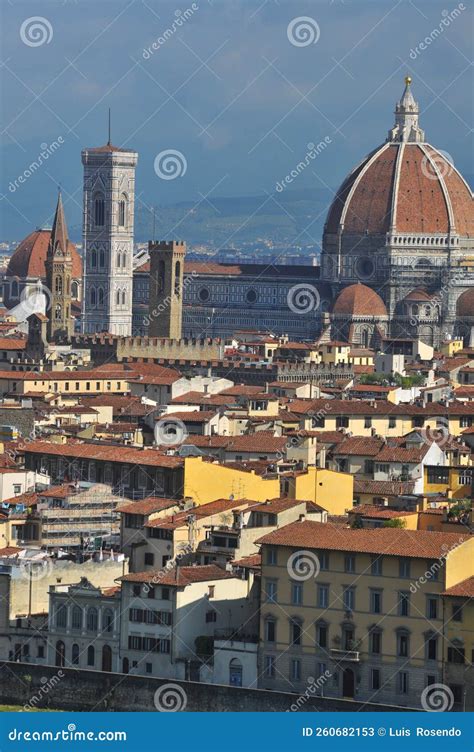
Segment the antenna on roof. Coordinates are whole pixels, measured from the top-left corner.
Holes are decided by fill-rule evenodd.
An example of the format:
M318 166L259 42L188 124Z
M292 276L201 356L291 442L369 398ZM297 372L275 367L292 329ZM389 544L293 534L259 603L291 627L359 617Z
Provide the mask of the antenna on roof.
M111 145L111 109L109 106L108 113L108 140L107 144L110 145Z
M154 243L155 238L156 218L155 208L153 205L152 210L152 240Z

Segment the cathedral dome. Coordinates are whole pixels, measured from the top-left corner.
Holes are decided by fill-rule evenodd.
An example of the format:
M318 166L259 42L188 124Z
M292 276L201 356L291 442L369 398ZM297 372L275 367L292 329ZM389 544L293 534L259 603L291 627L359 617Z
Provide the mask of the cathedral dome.
M9 262L6 273L6 277L16 277L20 279L34 278L35 279L46 279L46 268L45 263L51 234L51 230L44 230L39 229L31 233L18 245ZM72 272L73 278L81 279L82 275L82 260L73 243L69 241L69 246L72 258Z
M381 297L372 289L362 284L358 283L344 288L335 301L333 308L332 313L337 315L354 316L369 316L374 317L387 316L387 309Z
M471 288L460 295L457 301L456 308L457 318L474 318L474 288Z
M425 233L447 234L452 233L465 237L474 237L473 210L473 197L470 188L451 162L449 156L426 143L424 133L418 126L418 108L411 91L411 80L407 77L405 91L395 110L396 121L386 143L374 150L351 172L341 185L329 210L325 227L325 234L335 234L342 232L350 234Z
M405 302L431 302L432 296L424 290L420 288L417 288L406 295L404 299Z

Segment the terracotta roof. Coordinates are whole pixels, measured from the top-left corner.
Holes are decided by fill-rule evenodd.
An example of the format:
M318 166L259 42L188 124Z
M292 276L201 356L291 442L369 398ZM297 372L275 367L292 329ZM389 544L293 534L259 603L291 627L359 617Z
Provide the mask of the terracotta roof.
M27 453L61 456L71 458L82 458L103 461L160 467L176 468L183 466L183 460L177 457L165 455L154 449L141 449L122 446L111 446L102 444L82 443L56 444L43 441L33 441L26 444L18 443L18 450Z
M369 518L380 519L393 519L413 515L413 514L418 515L417 511L404 511L396 510L369 504L355 506L349 510L349 514L354 514Z
M108 153L117 152L134 153L133 149L126 149L115 146L110 143L108 143L99 147L94 147L86 148L83 150L92 153Z
M10 259L6 273L6 277L46 279L46 268L45 264L49 244L51 236L51 230L36 230L28 235L18 246ZM82 260L73 243L69 242L69 248L72 258L72 274L74 278L82 278Z
M366 416L375 415L411 416L438 417L447 417L457 415L474 415L474 403L470 402L453 401L446 405L439 403L429 403L422 405L403 403L397 404L389 403L385 400L380 400L373 404L357 399L348 400L334 399L329 400L321 399L295 399L290 402L289 407L292 412L305 415L311 412L315 414L321 411L323 415L330 417L336 415L350 416L355 415L362 415Z
M18 547L12 546L7 546L9 547L1 548L0 551L0 557L9 557L18 556L18 555L23 549Z
M254 554L234 560L231 563L236 567L246 568L260 570L261 566L261 554Z
M358 283L344 288L337 298L333 306L332 313L339 315L350 315L375 317L380 316L387 316L387 309L381 297L374 291L370 288L360 283Z
M119 579L124 582L149 583L152 585L156 580L156 584L174 587L186 587L194 583L225 579L236 579L235 575L215 565L204 565L200 566L195 566L175 567L167 572L163 570L141 572L128 574Z
M227 449L236 452L274 452L283 451L287 441L285 436L274 436L271 432L263 431L258 431L255 433L233 437Z
M336 528L328 524L305 520L301 522L295 522L269 533L256 541L260 544L276 545L308 549L335 550L417 558L435 559L445 555L451 549L470 539L470 536L457 533L447 533L427 531L416 531L388 528L362 529Z
M159 422L178 420L184 423L207 423L218 414L214 411L194 410L196 411L186 411L165 413L161 415L155 416L155 420Z
M447 589L441 594L446 596L461 597L474 598L474 576L472 576L464 580Z
M262 392L262 387L243 384L239 384L224 390L219 393L220 395L227 396L247 396L251 397ZM268 394L268 398L274 398L275 395Z
M238 499L218 499L208 503L164 517L148 521L144 527L157 527L167 529L175 529L185 524L187 520L191 515L197 519L200 519L232 511L240 507L246 508L251 504L256 503L252 500Z
M456 307L457 316L462 318L469 317L474 318L474 286L461 294L457 300Z
M403 482L397 481L387 481L365 480L354 478L354 493L361 493L372 494L382 496L392 496L409 495L413 494L415 485L414 481L407 481Z
M434 297L424 290L420 288L415 288L417 289L413 290L405 296L404 301L422 301L429 302Z
M382 450L376 455L375 460L379 462L414 463L418 463L422 461L431 446L426 444L420 447L402 447L384 446Z
M167 498L153 497L149 497L142 500L129 503L117 508L118 512L129 514L135 514L144 516L176 506L178 502L175 500Z
M235 404L235 400L230 397L220 394L213 394L191 391L174 398L170 403L171 405L178 404L207 405L217 405L215 406Z
M309 503L305 500L291 499L285 497L267 500L250 507L245 511L249 511L261 513L278 514L299 505Z
M25 349L27 340L24 338L4 337L0 337L0 350L6 350L4 351L13 350L18 350Z
M384 446L385 443L383 439L379 437L363 437L353 436L344 439L333 451L333 455L349 455L372 456L376 456Z

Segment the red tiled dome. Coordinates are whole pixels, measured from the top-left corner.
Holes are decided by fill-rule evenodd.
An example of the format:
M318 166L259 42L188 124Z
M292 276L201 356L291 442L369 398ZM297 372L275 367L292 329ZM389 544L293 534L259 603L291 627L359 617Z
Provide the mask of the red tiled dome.
M336 233L340 231L358 234L384 234L390 231L404 233L444 233L454 232L465 237L474 237L472 193L462 177L444 155L428 144L422 143L388 142L370 154L346 179L338 191L329 211L325 229L325 233Z
M36 230L28 235L18 246L12 256L9 262L6 273L6 277L17 277L21 279L28 278L35 278L46 279L46 270L45 263L51 234L51 230ZM69 247L72 258L72 274L74 278L80 279L82 276L82 260L73 243L69 241Z
M471 288L460 295L457 301L456 308L457 316L460 318L464 318L469 317L474 318L474 288Z
M369 316L387 316L387 310L381 297L373 290L362 284L358 283L344 288L335 301L332 312L335 314L344 315Z
M424 290L419 288L412 291L405 296L404 301L425 302L431 302L431 296Z

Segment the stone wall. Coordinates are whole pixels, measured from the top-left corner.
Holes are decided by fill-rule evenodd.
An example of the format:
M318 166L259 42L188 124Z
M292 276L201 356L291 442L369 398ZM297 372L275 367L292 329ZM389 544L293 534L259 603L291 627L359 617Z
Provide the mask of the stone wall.
M164 692L171 682L162 679L70 669L21 663L6 662L0 672L0 704L27 705L68 711L142 711L157 712L154 700L155 692L161 687ZM299 695L280 692L187 682L172 682L172 686L179 692L187 712L284 712L295 708L307 712L326 711L330 712L385 711L405 711L414 709L344 700L339 700L311 697L297 705ZM43 690L40 694L41 687L47 687L48 691Z

